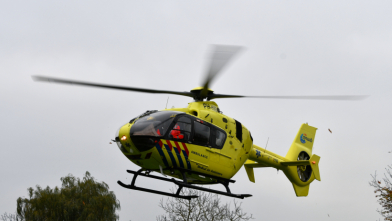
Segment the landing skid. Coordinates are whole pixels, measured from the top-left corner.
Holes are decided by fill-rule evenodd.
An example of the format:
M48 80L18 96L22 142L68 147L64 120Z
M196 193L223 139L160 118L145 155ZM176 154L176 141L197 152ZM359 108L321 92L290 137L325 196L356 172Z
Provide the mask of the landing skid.
M230 182L233 183L236 181L200 173L184 169L177 168L182 173L183 181L179 181L172 178L171 179L157 176L153 175L149 175L151 171L145 171L143 174L144 168L137 171L127 170L128 173L134 174L131 184L127 185L120 181L116 182L121 186L125 188L148 192L168 196L190 200L190 199L199 197L196 195L188 195L190 196L179 195L183 187L190 188L202 191L233 197L243 199L246 197L250 197L253 195L247 194L232 194L228 186ZM175 194L173 193L159 191L135 186L137 176L143 176L164 181L171 182L179 186ZM226 192L215 190L194 185L188 183L185 173L192 173L215 179L220 183L226 188Z

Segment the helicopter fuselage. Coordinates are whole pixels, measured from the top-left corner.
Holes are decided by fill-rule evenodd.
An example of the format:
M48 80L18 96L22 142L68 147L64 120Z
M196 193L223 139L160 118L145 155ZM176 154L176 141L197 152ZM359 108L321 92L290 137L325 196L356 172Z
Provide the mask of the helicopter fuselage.
M189 104L187 108L179 108L167 109L160 111L149 111L134 119L122 126L116 134L116 141L123 154L131 161L144 169L159 172L172 177L181 178L181 174L178 168L198 172L198 174L187 174L189 183L202 184L211 184L217 182L213 178L200 175L203 174L229 179L235 175L248 158L253 142L250 132L239 122L234 119L224 115L220 112L217 104L212 101L196 101Z

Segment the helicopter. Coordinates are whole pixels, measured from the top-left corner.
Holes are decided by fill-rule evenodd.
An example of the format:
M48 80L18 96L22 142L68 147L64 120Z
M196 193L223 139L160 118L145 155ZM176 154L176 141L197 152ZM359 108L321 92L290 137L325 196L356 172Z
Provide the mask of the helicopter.
M263 148L253 143L253 138L251 133L242 123L231 117L224 115L217 104L213 99L232 98L247 98L300 99L325 100L360 100L367 97L360 95L311 96L252 96L217 94L209 88L212 81L243 48L238 46L214 45L212 51L209 64L202 86L184 92L131 87L103 84L42 76L32 76L34 81L85 86L159 94L171 94L190 97L194 99L184 108L175 108L160 110L149 110L134 118L119 128L113 140L125 157L141 168L137 171L127 170L127 172L134 175L130 185L117 181L124 188L190 200L198 195L182 195L182 188L190 188L242 199L253 196L249 194L235 194L230 191L229 184L236 182L231 178L244 166L250 182L255 183L254 168L272 167L282 171L292 184L297 197L303 197L308 195L310 185L315 179L321 181L319 169L320 156L312 153L317 128L304 123L300 127L287 153L284 157ZM176 192L167 192L136 186L136 180L138 176L174 183L178 187ZM204 185L222 184L226 191L221 191L204 187ZM163 176L152 175L152 171Z

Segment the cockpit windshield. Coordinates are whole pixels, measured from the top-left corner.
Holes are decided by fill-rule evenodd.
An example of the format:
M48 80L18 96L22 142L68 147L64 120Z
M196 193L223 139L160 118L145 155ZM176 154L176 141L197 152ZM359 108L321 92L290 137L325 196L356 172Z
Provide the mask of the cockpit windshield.
M152 136L157 137L164 136L171 124L176 115L181 113L183 112L169 111L163 111L159 112L156 112L146 116L140 117L142 118L137 119L133 126L131 128L130 135L133 136Z

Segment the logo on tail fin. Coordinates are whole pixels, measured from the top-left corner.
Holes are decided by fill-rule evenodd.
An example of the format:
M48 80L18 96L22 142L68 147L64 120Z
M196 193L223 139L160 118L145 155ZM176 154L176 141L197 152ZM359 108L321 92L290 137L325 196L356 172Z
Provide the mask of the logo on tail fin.
M308 138L306 134L304 132L302 135L301 133L300 139L301 143L306 143L306 141L312 142L313 141L312 138Z

